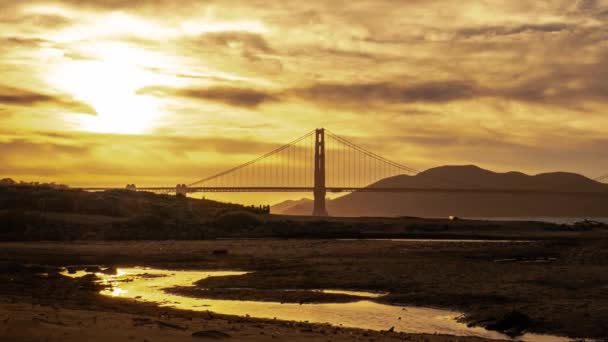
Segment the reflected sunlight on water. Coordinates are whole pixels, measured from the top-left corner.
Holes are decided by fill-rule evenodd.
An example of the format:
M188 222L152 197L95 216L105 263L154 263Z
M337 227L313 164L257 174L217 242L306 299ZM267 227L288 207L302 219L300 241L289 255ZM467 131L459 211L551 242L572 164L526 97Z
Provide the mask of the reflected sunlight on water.
M387 295L387 293L370 292L360 291L341 290L327 289L322 289L318 290L311 290L329 294L341 294L353 296L357 297L370 298L378 298Z
M456 320L461 314L453 311L418 307L385 305L366 300L350 303L304 304L208 299L187 297L164 292L163 289L179 286L190 286L198 280L210 277L243 275L249 272L227 271L181 271L140 268L121 268L117 275L96 274L101 278L103 283L112 285L112 289L102 291L103 295L126 298L132 298L140 301L153 302L178 309L198 311L211 311L221 314L252 317L316 323L328 323L336 326L351 327L376 330L386 330L393 327L396 332L442 334L462 336L475 336L493 339L509 339L505 335L476 327L471 328ZM341 293L370 298L376 298L385 294L379 293L335 290L318 290L328 293ZM548 341L568 341L565 338L527 334L521 340ZM85 272L68 275L72 277L83 276Z

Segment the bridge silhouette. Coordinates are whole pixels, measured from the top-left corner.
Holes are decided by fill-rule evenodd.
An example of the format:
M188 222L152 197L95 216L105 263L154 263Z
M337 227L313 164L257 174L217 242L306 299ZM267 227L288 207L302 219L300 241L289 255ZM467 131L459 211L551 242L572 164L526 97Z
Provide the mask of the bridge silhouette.
M439 179L447 186L428 188L396 187L387 185L379 181L393 176L418 174L420 171L383 157L351 142L345 138L323 128L313 130L287 144L248 162L188 184L179 184L173 187L138 187L134 184L127 185L126 189L134 191L147 191L163 193L174 193L185 197L188 193L247 192L312 192L314 196L313 216L328 216L325 202L327 193L360 192L436 193L499 194L545 194L577 196L584 195L598 196L608 198L608 191L559 191L536 189L483 188L476 185L448 179ZM104 191L118 188L100 187L80 188L89 191ZM608 181L608 174L594 180L599 182Z

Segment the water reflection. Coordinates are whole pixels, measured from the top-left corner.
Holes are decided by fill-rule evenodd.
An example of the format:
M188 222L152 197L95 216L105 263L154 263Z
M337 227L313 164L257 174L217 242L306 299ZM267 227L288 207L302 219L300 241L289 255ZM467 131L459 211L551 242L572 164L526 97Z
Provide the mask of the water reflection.
M324 293L329 294L340 294L352 296L356 297L369 298L378 298L387 295L387 293L370 292L360 291L345 290L325 289L318 289L314 290L310 290L312 291Z
M211 311L221 314L244 316L248 315L252 317L316 323L327 323L338 326L377 330L386 330L393 327L395 331L414 333L443 334L461 336L475 336L493 339L509 339L505 335L480 328L470 328L456 321L461 313L445 310L426 308L385 305L366 300L350 303L312 304L291 304L285 303L207 299L186 297L165 292L162 289L178 286L191 286L195 281L210 277L243 275L248 272L222 271L181 271L135 268L121 268L117 275L96 274L101 278L103 283L112 285L112 289L102 291L103 295L126 298L132 298L139 301L154 302L162 306L168 306L179 309L198 311ZM384 295L380 293L334 290L321 290L326 293L341 293L363 297L374 298ZM548 341L566 341L567 339L550 336L542 336L527 334L521 340ZM63 274L73 277L83 276L86 272L78 272L74 274Z

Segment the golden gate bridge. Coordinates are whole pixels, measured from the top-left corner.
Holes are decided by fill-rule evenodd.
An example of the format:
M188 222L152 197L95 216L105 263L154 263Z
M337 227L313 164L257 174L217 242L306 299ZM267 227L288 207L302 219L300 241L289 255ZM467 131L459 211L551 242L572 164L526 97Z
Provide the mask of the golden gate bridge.
M604 191L556 191L548 189L513 189L480 187L476 185L448 179L438 179L446 186L438 187L407 187L391 186L389 182L378 182L384 179L400 175L416 175L420 171L388 159L355 144L331 131L322 128L313 130L287 144L245 163L188 184L179 184L174 187L138 187L134 184L127 185L127 190L169 193L185 196L189 193L238 192L312 192L314 196L313 216L327 216L325 201L327 193L360 192L442 193L499 194L546 194L576 196L596 196L608 199L608 188ZM89 191L100 191L116 189L105 187L80 188ZM608 174L594 180L600 182L608 180Z

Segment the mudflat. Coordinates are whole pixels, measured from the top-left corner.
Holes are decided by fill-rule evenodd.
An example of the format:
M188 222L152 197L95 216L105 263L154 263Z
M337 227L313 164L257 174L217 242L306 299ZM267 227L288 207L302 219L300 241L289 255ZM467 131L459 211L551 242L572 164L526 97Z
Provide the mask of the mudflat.
M99 329L102 335L140 339L140 329L165 331L166 341L192 335L195 331L215 330L244 339L294 338L329 340L342 340L332 327L217 315L210 321L205 314L178 310L101 296L91 279L70 279L59 275L43 276L30 272L14 270L15 266L29 264L62 266L75 265L99 265L119 267L142 266L170 269L209 270L242 270L252 272L238 276L208 278L197 283L198 291L192 288L172 289L173 293L210 298L313 303L354 300L345 295L310 295L309 289L341 289L388 293L372 300L382 303L452 309L463 312L467 323L514 334L529 332L581 338L605 338L608 334L608 275L605 271L608 264L608 239L589 238L532 241L455 241L285 240L147 241L43 243L2 243L0 260L5 266L1 277L3 336L14 336L19 323L43 315L57 314L58 320L47 318L37 323L37 331L79 336L78 329ZM372 339L429 338L427 336L339 328L345 339ZM93 326L94 319L69 320L74 310L83 310L93 316L104 313L104 321L117 320L116 330ZM187 329L172 329L162 323L174 324ZM166 311L170 321L162 320ZM10 318L20 316L21 321ZM450 338L434 336L440 340Z

